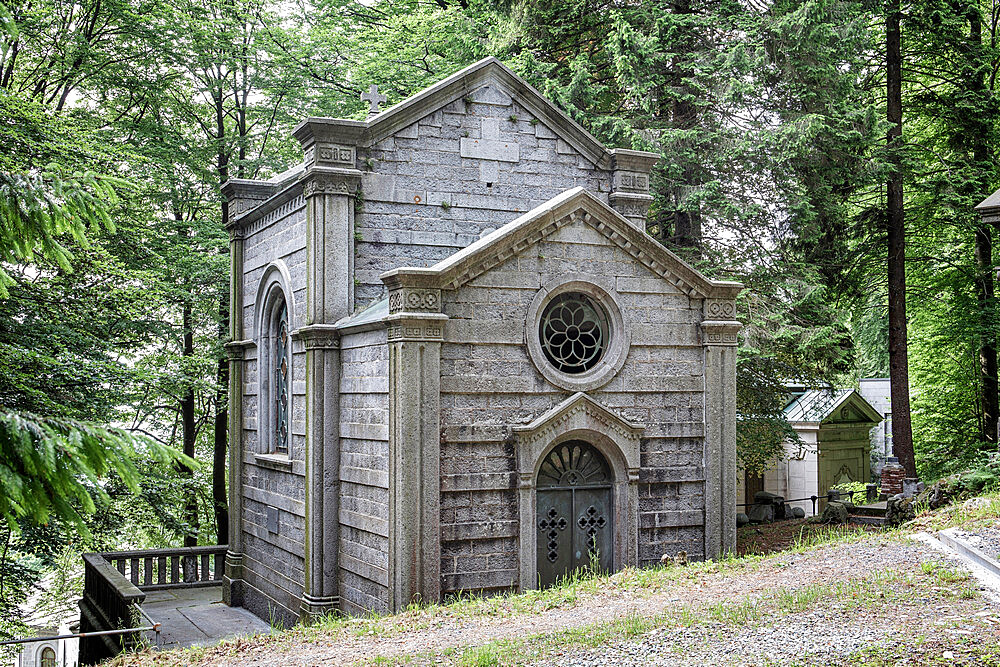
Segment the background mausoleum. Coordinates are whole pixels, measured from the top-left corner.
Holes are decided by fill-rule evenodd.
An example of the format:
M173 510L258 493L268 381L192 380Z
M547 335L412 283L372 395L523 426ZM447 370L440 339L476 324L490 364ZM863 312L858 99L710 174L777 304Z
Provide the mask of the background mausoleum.
M367 121L307 118L293 132L304 150L304 163L268 181L230 181L223 189L231 204L232 276L230 545L225 576L226 601L285 622L338 609L350 613L395 611L415 600L431 602L461 591L529 590L592 562L608 570L658 562L664 553L710 558L736 546L735 376L737 283L711 281L644 233L654 154L605 147L499 62L488 58L381 112L377 90L367 95L373 110Z

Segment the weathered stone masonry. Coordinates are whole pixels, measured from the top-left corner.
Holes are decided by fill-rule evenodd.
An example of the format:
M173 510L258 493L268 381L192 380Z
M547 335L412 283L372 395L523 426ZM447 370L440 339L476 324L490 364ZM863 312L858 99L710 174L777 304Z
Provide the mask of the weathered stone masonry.
M308 118L296 130L305 163L269 181L230 181L223 190L231 203L232 304L230 413L231 543L226 575L226 601L287 622L337 609L350 613L398 610L414 600L433 601L453 592L534 588L542 572L536 484L542 459L562 443L584 441L606 461L609 474L607 512L611 566L644 565L681 550L710 558L733 546L735 536L735 297L741 286L707 280L644 234L653 154L607 149L496 60L487 59L364 121ZM538 320L555 298L582 294L606 319L600 363L577 376L554 368L539 343ZM273 303L287 303L291 329L290 434L287 451L268 451L275 426L271 402L275 338L266 334Z

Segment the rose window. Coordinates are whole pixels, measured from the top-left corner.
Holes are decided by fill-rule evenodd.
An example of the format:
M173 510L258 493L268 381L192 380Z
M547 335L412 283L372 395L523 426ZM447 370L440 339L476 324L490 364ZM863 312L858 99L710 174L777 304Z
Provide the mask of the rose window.
M582 373L592 368L600 361L606 347L608 335L607 318L599 305L585 295L578 293L566 293L556 297L544 308L539 327L539 335L542 348L547 359L559 371L572 374Z

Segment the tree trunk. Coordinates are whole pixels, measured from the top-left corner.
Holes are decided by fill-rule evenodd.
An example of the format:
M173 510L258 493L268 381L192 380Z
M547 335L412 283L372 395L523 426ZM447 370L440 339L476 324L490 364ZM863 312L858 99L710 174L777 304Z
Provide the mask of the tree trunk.
M217 544L227 544L229 516L228 511L228 500L226 490L226 479L228 403L227 396L229 377L228 359L224 356L218 360L217 374L216 411L214 422L213 474L212 487L217 539ZM229 311L226 293L221 291L219 301L219 338L223 343L228 342L228 319ZM224 212L227 204L223 204Z
M183 453L192 458L195 457L196 428L195 421L195 393L192 377L185 375L186 385L181 403ZM189 479L185 489L184 515L187 528L184 538L184 546L197 546L198 541L199 525L197 496L192 482L193 470L187 466L181 465L181 472ZM190 360L194 355L193 330L193 306L190 296L184 301L182 318L183 334L183 349L182 354L185 360Z
M889 363L893 450L909 477L916 477L916 470L911 425L908 380L908 364L906 302L906 274L905 263L906 251L903 194L903 178L900 152L902 148L902 82L900 41L900 27L901 19L900 0L890 0L887 8L886 31L887 96L887 119L889 123L887 143L892 170L887 185L888 285Z
M978 310L982 323L980 337L978 372L980 377L982 422L981 440L991 450L995 449L998 441L998 420L1000 416L1000 397L998 393L998 366L996 336L993 330L991 313L994 303L994 289L991 229L984 223L975 226L975 260L977 272L975 286ZM985 71L981 66L982 24L978 6L973 6L970 11L970 90L977 98L986 101L987 95L984 78ZM972 152L973 168L977 173L986 173L989 163L989 148L987 144L989 133L989 118L977 117L972 119L973 127L969 134L973 142ZM977 184L985 179L979 178L972 181Z
M688 200L693 190L702 185L698 167L691 162L690 151L686 151L680 182L673 189L673 198L677 207L673 215L673 244L679 247L696 249L700 247L702 240L701 218L700 211L692 208ZM690 98L699 94L684 82L691 74L692 67L691 60L696 49L695 40L682 38L676 55L672 60L674 87L680 93L679 97L674 98L671 111L672 125L676 129L691 131L698 125L698 110ZM694 13L690 0L675 0L673 7L673 14L686 16Z

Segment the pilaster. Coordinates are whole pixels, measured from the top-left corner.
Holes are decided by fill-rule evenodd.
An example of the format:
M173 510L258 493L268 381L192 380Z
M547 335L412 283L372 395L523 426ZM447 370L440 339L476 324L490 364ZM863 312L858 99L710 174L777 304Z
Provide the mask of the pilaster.
M305 583L300 612L304 620L313 620L339 608L338 571L339 529L339 475L340 453L339 413L340 354L338 333L332 325L308 325L293 332L293 337L301 340L306 352L306 437L305 460L306 479L305 490Z
M653 198L650 194L650 170L660 158L659 154L623 149L614 149L612 166L613 178L612 191L609 196L609 204L632 223L638 229L645 231L647 215Z
M703 345L705 349L705 462L705 558L715 558L734 551L736 546L736 375L737 335L742 323L730 318L735 315L735 302L730 299L706 299L704 306L705 320L701 323Z
M244 350L250 343L245 340L242 313L243 308L244 238L242 230L235 226L230 226L230 253L229 338L231 342L226 345L229 369L227 428L228 432L229 476L228 500L229 508L229 547L226 554L223 581L223 599L230 606L242 606L244 597L243 588L242 480L243 426Z
M311 119L300 124L293 134L301 142L305 157L305 168L301 179L306 205L306 302L305 325L292 333L304 344L306 373L305 509L305 580L300 612L306 621L339 608L338 580L340 467L339 405L340 363L339 338L333 324L353 311L354 243L354 203L362 173L355 168L355 148L349 137L336 139L325 124Z
M387 319L389 353L390 411L389 448L390 452L389 547L390 610L399 611L412 602L431 603L439 601L441 594L440 558L440 353L446 316L440 312L440 291L435 289L410 289L396 288L389 293L390 314Z

